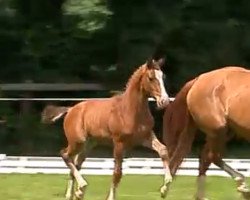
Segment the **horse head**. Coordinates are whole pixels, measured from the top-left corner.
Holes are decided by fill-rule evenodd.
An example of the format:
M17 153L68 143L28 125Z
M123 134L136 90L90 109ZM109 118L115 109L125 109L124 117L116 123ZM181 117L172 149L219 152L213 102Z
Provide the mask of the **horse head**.
M150 59L146 62L145 66L145 72L142 77L141 81L141 85L142 89L147 96L152 97L156 100L158 108L162 108L169 104L170 100L165 88L163 78L164 80L164 75L161 69L166 61L164 60L166 59L162 58L157 61L153 60L155 59Z

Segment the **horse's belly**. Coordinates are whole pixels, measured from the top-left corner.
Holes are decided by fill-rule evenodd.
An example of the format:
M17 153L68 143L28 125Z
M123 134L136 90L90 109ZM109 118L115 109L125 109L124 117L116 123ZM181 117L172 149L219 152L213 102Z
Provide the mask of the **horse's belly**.
M250 127L243 126L238 124L235 124L231 126L231 130L232 129L235 134L236 132L236 136L240 138L243 138L249 141L250 143Z
M100 139L107 139L111 137L111 134L108 130L108 129L101 127L103 128L99 127L101 128L95 127L93 127L89 129L88 134L95 138Z
M228 108L228 117L229 123L231 127L237 134L238 135L247 139L250 140L250 99L248 94L244 93L239 96L231 101Z

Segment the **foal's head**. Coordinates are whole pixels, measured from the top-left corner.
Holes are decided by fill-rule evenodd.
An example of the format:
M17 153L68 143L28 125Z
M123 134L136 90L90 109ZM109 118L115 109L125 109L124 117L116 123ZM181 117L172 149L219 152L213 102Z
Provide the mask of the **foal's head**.
M164 75L161 69L162 66L164 65L165 59L162 58L157 61L156 61L153 59L148 60L148 61L145 65L146 70L142 77L141 82L142 89L145 93L147 96L155 98L157 102L157 105L160 109L169 103L169 97L165 89L163 78L164 78Z

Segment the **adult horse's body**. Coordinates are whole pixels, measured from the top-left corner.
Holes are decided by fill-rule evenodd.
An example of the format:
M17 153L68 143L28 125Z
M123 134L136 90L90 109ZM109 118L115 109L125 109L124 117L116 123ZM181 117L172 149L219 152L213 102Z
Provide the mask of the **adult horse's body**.
M206 137L206 142L200 155L199 175L198 179L197 200L205 199L204 188L205 174L211 163L213 163L231 175L236 181L238 191L242 193L245 199L249 199L250 192L245 182L243 175L233 169L225 163L222 159L226 144L231 137L233 133L240 137L250 141L250 71L240 67L227 67L202 74L196 78L186 83L176 96L175 100L169 104L166 108L163 119L163 126L164 133L163 139L169 150L170 164L171 175L175 175L177 169L186 155L190 152L192 143L198 130L204 132Z
M61 151L61 155L67 165L71 171L71 178L69 181L66 196L67 199L73 199L74 180L76 180L78 185L75 195L78 199L82 199L84 195L84 190L87 185L86 180L80 175L79 171L86 156L87 143L90 138L98 140L100 142L111 142L115 146L113 151L115 162L113 180L107 200L115 200L116 189L121 178L122 174L122 162L124 150L132 147L136 145L141 145L148 147L157 151L162 159L166 172L163 185L161 189L162 196L165 196L168 184L172 179L168 166L169 162L168 157L168 153L166 147L158 141L153 131L154 121L149 109L148 102L148 97L154 97L159 107L163 106L169 102L169 98L165 90L163 82L163 74L160 67L164 64L162 59L158 61L151 60L137 69L131 77L127 84L125 92L120 95L115 96L105 100L92 100L79 103L72 107L48 107L43 111L42 116L43 121L48 122L52 122L59 118L65 113L67 113L64 119L64 130L68 143L68 147Z

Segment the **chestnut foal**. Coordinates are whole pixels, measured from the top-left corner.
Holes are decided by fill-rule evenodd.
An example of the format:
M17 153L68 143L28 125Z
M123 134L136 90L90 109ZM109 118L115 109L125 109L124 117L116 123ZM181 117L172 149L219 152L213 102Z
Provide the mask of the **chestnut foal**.
M61 151L62 158L70 169L71 179L69 180L66 195L66 200L72 200L74 195L74 183L76 179L78 186L75 195L77 199L83 199L87 184L86 180L82 177L79 171L83 162L86 157L86 151L90 139L95 139L99 142L111 141L113 144L114 167L113 180L106 200L116 200L116 190L122 176L122 170L123 152L127 149L137 145L141 145L154 150L159 154L163 162L165 170L164 182L161 188L161 196L165 197L167 192L168 186L172 179L168 166L169 162L167 149L157 138L153 130L154 124L154 120L151 114L148 103L148 98L151 97L155 98L159 108L163 107L169 103L169 97L165 89L163 81L163 73L161 68L164 63L164 58L157 61L150 59L149 61L138 68L133 74L126 85L126 89L122 94L103 100L91 100L79 103L72 107L63 107L47 106L42 113L42 122L53 122L67 113L64 119L64 131L69 145Z

